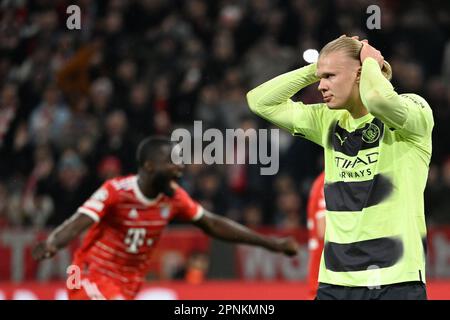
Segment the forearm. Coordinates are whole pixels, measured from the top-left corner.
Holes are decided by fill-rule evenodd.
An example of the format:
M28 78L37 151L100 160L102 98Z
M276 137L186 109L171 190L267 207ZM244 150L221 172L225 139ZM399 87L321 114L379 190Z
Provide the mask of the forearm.
M47 245L58 250L65 247L69 243L78 236L94 222L88 217L81 214L77 213L68 219L51 233L47 239Z
M372 58L366 58L362 65L360 88L360 95L363 103L370 113L384 122L396 128L401 128L406 121L408 111L406 105L402 103L400 97L394 89L390 81L384 77L376 60Z
M316 64L312 64L296 70L283 74L272 79L255 88L247 93L247 100L251 110L258 115L292 132L292 112L295 107L292 100L290 98L303 88L319 80L315 75L316 69Z
M233 221L227 218L226 218L216 216L210 219L210 223L205 227L203 229L207 234L214 237L225 241L232 242L247 243L245 244L260 246L270 250L275 250L275 240L261 235L253 231L248 228Z

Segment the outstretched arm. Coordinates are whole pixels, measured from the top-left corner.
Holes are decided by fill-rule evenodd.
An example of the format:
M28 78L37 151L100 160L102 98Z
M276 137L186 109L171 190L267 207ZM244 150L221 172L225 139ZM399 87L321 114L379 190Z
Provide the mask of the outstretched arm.
M94 220L88 216L84 214L77 212L71 217L58 227L48 236L47 240L39 243L34 247L32 252L33 258L37 260L41 260L46 258L50 258L55 255L58 250L64 247L72 240L78 236L84 231L90 227L94 222Z
M257 233L244 226L233 221L227 218L222 217L205 210L204 214L200 219L192 222L197 226L203 230L207 234L211 236L225 241L243 243L262 247L271 251L280 252L290 256L293 256L297 254L299 248L297 242L291 238L273 238L264 236Z

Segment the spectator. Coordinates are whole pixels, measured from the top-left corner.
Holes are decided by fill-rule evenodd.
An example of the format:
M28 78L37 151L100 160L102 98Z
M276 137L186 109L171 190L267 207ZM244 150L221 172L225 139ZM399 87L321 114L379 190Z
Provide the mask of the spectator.
M35 144L50 142L56 145L59 145L61 137L60 133L68 123L71 116L70 111L67 106L62 102L60 93L58 89L55 85L49 85L45 90L42 101L36 108L31 115L30 124L30 134Z
M94 191L89 182L86 175L86 169L80 158L74 151L69 149L64 151L57 165L57 174L39 182L37 194L40 196L45 195L50 195L54 208L53 213L49 218L47 222L47 226L55 226L60 224L70 216L83 202L90 194Z
M140 140L154 132L155 123L154 122L153 110L151 107L148 86L144 83L135 83L131 88L129 95L129 99L127 102L127 108L126 110L129 121L129 135L134 144L137 144Z
M309 48L317 48L343 33L364 36L382 50L393 67L393 83L401 91L419 92L429 101L434 113L433 152L427 207L430 223L450 223L449 206L445 199L448 146L450 111L450 51L448 5L434 0L425 10L420 1L381 2L381 30L362 30L366 22L358 19L367 6L366 0L327 2L312 6L305 0L280 1L260 0L245 1L136 1L80 2L83 28L75 33L65 30L65 11L58 6L48 6L49 2L6 1L2 6L2 18L0 22L0 132L0 178L10 200L8 205L19 208L13 216L6 215L12 224L28 223L42 225L48 217L61 220L70 210L61 208L59 202L76 203L74 190L90 184L89 179L103 179L120 171L124 174L134 169L134 146L143 136L156 133L170 135L174 128L191 128L194 120L203 120L203 128L270 128L253 116L249 118L244 94L247 90L284 71L303 64L302 52ZM211 166L205 171L205 165L191 165L180 183L202 199L207 207L217 207L240 220L259 220L247 204L256 201L262 203L263 223L278 223L282 225L305 225L304 203L312 180L320 170L320 150L302 139L280 133L278 143L280 154L280 176L260 176L258 165ZM301 100L310 104L321 100L318 91L311 88L301 94ZM62 177L74 174L77 188ZM68 190L67 200L57 199L62 190ZM300 216L299 223L286 210ZM288 200L279 195L289 193ZM285 205L291 200L295 205Z
M300 227L301 216L303 208L303 203L298 193L294 191L290 191L290 192L279 194L276 201L277 208L275 218L275 224L278 228L283 229L296 229Z
M175 279L184 279L187 283L197 285L202 283L205 281L209 267L209 256L205 253L197 251L193 251L189 256L186 265L176 272L174 276Z
M251 204L244 207L242 215L243 217L243 224L251 228L257 228L262 226L264 222L263 219L263 214L262 210L260 206L256 204Z
M97 172L98 172L100 182L95 185L100 185L107 180L121 175L122 173L122 166L120 161L117 157L111 156L105 156L107 157L103 158L99 164Z
M98 149L99 157L101 158L108 155L116 156L121 162L125 173L133 171L134 165L134 152L135 148L127 134L128 126L128 121L125 112L117 109L110 112L106 117L104 125L104 134L100 139L98 143Z

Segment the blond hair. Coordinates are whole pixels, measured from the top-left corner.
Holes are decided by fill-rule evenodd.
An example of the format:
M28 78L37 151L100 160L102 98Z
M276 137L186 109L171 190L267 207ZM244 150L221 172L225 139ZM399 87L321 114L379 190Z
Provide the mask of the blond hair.
M359 61L360 59L360 52L363 46L361 41L346 36L342 36L328 43L322 48L320 52L319 57L332 52L338 51L342 51L350 57ZM392 69L390 65L387 61L383 61L383 66L381 71L385 78L391 81L392 75Z

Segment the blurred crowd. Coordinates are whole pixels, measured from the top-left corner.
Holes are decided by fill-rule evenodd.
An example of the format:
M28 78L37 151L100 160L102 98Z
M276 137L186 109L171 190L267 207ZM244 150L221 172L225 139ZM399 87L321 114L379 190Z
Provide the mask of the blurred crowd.
M81 30L68 30L66 9L72 2L64 0L2 0L0 8L0 226L51 227L63 222L105 179L135 172L135 149L140 140L150 134L170 135L175 128L193 128L193 120L202 120L203 129L217 128L223 131L227 128L270 128L268 124L250 113L244 96L248 90L274 76L307 64L301 54L308 48L318 48L342 34L361 36L378 48L393 67L393 83L399 92L413 92L424 96L434 111L433 157L428 184L425 194L428 224L450 223L450 150L447 139L450 135L450 12L448 1L300 0L216 0L146 0L76 1L81 9ZM305 225L305 208L311 182L322 169L323 162L321 149L311 143L285 133L279 133L280 172L273 176L260 176L258 165L188 165L180 183L208 209L251 226L270 225L282 228L297 228ZM381 30L368 30L366 7L377 3L381 8ZM311 86L294 98L308 103L321 101L316 86Z

